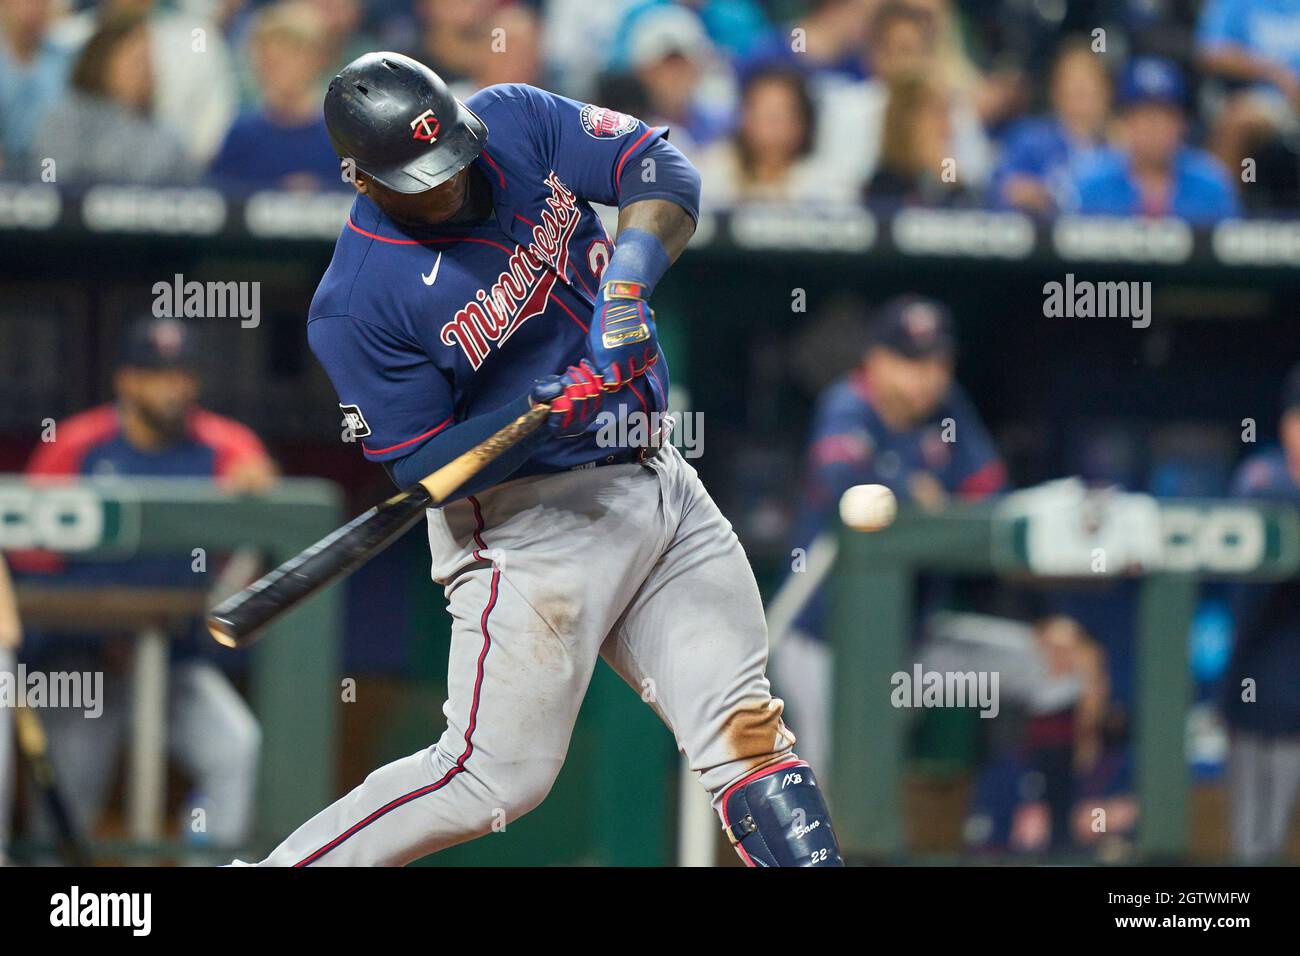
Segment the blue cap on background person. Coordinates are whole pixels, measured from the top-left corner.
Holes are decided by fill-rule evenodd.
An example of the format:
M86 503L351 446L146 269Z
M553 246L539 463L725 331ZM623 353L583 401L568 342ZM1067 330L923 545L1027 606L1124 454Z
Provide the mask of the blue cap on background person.
M118 365L125 367L151 369L193 369L197 363L197 353L193 334L184 322L175 318L144 317L132 321L128 328Z
M1146 104L1161 104L1181 109L1184 105L1186 89L1181 72L1175 63L1167 59L1142 55L1133 59L1125 66L1119 88L1119 100L1124 107Z
M936 301L913 295L903 295L887 301L876 313L870 327L869 345L883 347L910 359L918 359L954 355L956 348L952 317L947 307Z

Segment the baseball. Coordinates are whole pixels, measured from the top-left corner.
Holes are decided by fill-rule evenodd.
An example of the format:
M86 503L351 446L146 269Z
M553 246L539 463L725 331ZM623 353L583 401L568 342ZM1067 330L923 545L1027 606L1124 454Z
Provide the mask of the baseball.
M897 511L897 504L893 492L887 487L877 484L852 485L840 498L839 510L842 523L856 531L871 532L882 530L894 522Z

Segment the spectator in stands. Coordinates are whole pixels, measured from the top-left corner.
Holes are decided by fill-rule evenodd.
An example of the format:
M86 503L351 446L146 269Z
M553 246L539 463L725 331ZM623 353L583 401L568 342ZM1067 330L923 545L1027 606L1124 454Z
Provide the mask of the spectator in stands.
M55 10L54 0L29 0L25 2L0 1L0 175L20 176L28 166L28 155L31 141L48 110L63 96L72 62L72 47L51 37L50 30Z
M1231 731L1227 779L1231 797L1231 847L1239 863L1253 864L1279 861L1285 848L1300 786L1300 581L1293 579L1277 583L1236 585L1234 589L1235 649L1225 677L1225 717ZM1289 374L1284 387L1279 446L1251 455L1242 463L1233 482L1234 497L1300 506L1300 368L1298 364Z
M608 57L592 53L611 50L626 6L625 0L615 0L594 4L587 0L548 0L545 6L542 28L545 69L551 89L576 99L598 101L609 107L636 112L630 103L613 102L602 94L599 83L600 75L612 66Z
M1051 114L1019 121L1008 133L1000 166L994 173L990 192L994 205L1042 216L1073 205L1072 189L1077 170L1104 144L1111 110L1111 84L1101 57L1093 52L1086 38L1064 42L1053 64L1050 79Z
M1209 223L1238 214L1238 201L1232 182L1214 157L1185 143L1184 84L1178 69L1167 60L1140 56L1127 66L1121 87L1120 148L1102 152L1080 172L1076 183L1078 210L1082 213L1141 216L1176 216L1194 223Z
M499 11L492 19L493 28L502 32L491 41L489 54L481 57L475 67L467 93L498 83L525 83L535 85L541 83L541 29L537 14L528 5L514 4Z
M339 171L339 162L329 140L322 112L322 71L327 53L326 38L322 21L311 5L290 0L264 8L254 25L249 49L262 93L261 108L243 115L233 124L209 171L212 180L226 187L246 190L271 187L308 191L329 188L348 188Z
M966 92L981 124L987 129L993 129L1024 106L1024 78L1020 69L1006 65L987 73L978 67L967 51L964 32L952 0L907 0L930 15L936 30L936 57L939 67L939 78L952 90Z
M673 143L690 156L724 134L732 121L732 103L723 66L697 15L688 8L668 5L648 5L637 19L628 41L627 62L631 73L642 87L648 107L641 117L649 126L670 126Z
M54 427L55 440L37 447L27 467L28 476L113 475L121 477L190 477L214 479L238 493L259 493L272 487L277 471L258 438L244 426L198 407L197 347L191 330L178 319L149 317L132 324L114 381L115 402L78 414ZM201 654L211 643L197 619L186 633L172 642L168 696L170 749L187 771L195 788L183 807L182 834L194 838L195 810L203 809L207 827L202 840L223 847L240 847L250 836L261 732L250 710L219 667ZM44 714L51 743L50 756L80 824L92 827L107 797L126 724L120 681L107 680L103 714L94 720L78 709L50 709ZM196 570L191 553L178 556L139 557L120 562L58 561L44 554L31 570L43 569L56 583L191 589L207 585L207 572ZM44 670L103 670L109 661L102 641L64 638L45 642Z
M905 75L889 82L879 163L863 194L867 198L900 204L942 207L969 206L975 204L977 196L957 174L952 138L950 97L947 86L938 80L921 75Z
M430 67L449 84L456 85L468 81L479 67L481 59L491 54L492 13L496 4L488 0L416 0L414 7L422 29L418 45L409 55ZM458 89L465 92L462 84Z
M656 19L662 8L676 6L691 8L703 29L711 47L719 51L721 56L730 60L742 60L772 42L773 32L760 0L692 0L688 3L681 3L676 0L632 0L616 32L614 66L619 67L630 46L635 45L635 35Z
M806 10L758 46L745 62L743 72L776 64L801 71L814 83L820 80L861 82L867 79L864 58L867 29L870 18L870 6L862 0L811 0Z
M842 493L855 484L874 483L887 485L902 503L914 503L929 510L942 510L951 496L974 501L1003 489L1007 473L976 410L954 380L955 343L950 313L942 304L912 296L903 296L887 302L875 316L859 367L827 389L819 399L812 425L795 534L795 546L808 556L831 529ZM832 663L827 645L825 595L818 590L804 604L773 658L773 677L792 714L791 725L799 728L800 756L828 768L830 737L828 694Z
M10 824L14 793L14 734L10 706L0 706L0 866L7 865L7 853L10 837ZM0 554L0 673L16 674L16 653L22 641L22 632L15 595L4 557Z
M890 83L906 75L921 74L946 82L938 52L937 26L929 13L901 0L885 0L873 17L868 48L873 79L860 84L834 86L825 90L818 112L823 121L819 124L817 153L838 176L861 187L871 180L879 162ZM990 146L968 91L948 86L952 155L959 180L968 188L977 189L985 182L990 166Z
M213 156L236 113L238 100L238 74L219 25L194 10L170 10L155 0L101 0L85 12L65 19L58 26L58 35L78 48L103 25L123 19L144 18L147 27L149 54L153 78L149 109L154 121L170 130L186 151L189 167L202 171Z
M196 173L179 138L151 116L154 83L153 64L146 21L137 16L128 16L103 23L81 50L72 73L70 91L47 114L33 140L29 171L32 178L52 179L60 184L104 182L129 183L170 183L190 181Z
M705 149L696 162L705 183L705 198L711 203L724 206L748 201L786 201L845 200L852 197L847 189L839 188L811 158L815 124L814 107L802 74L789 67L769 67L750 74L742 90L739 124L731 136Z
M1297 112L1300 106L1300 8L1299 0L1210 0L1202 7L1196 38L1200 67L1224 85L1223 98L1213 119L1209 147L1234 177L1240 174L1243 160L1250 157L1257 163L1251 187L1244 190L1247 203L1260 206L1283 205L1293 209L1300 197L1296 153L1285 141L1298 131Z
M314 9L320 21L323 32L322 56L328 74L332 76L339 69L357 57L381 47L378 43L364 28L365 7L361 0L303 0Z

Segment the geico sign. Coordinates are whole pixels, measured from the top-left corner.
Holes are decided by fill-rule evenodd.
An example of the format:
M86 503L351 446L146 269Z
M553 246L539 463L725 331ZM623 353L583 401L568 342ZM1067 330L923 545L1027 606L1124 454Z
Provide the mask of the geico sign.
M0 549L19 549L41 548L59 551L79 551L91 549L100 544L104 526L104 512L102 500L92 489L82 487L50 488L34 488L21 485L0 485Z
M1205 570L1219 572L1238 572L1254 570L1262 564L1266 555L1266 527L1264 517L1252 509L1232 506L1188 507L1165 504L1161 516L1164 535L1164 569L1179 571Z

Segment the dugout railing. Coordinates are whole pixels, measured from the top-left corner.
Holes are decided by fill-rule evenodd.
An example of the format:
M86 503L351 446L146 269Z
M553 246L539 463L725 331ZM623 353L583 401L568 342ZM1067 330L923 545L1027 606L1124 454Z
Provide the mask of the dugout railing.
M216 565L220 555L251 548L263 552L268 563L278 563L325 535L342 521L341 492L329 481L296 479L282 481L269 493L253 497L225 494L206 481L179 479L98 479L35 486L18 477L0 478L0 551L39 549L109 563L139 555L178 555L193 559L199 550ZM256 818L258 843L286 832L334 797L342 626L339 590L329 589L275 623L250 655L250 697L263 731ZM143 596L121 587L112 603L112 629L135 631L133 709L149 711L132 720L146 728L165 722L167 642L157 625L157 595ZM20 612L25 602L41 619L58 618L58 581L55 575L47 584L18 581ZM65 606L97 599L74 586L68 588ZM152 727L157 738L166 737L163 727ZM164 848L144 847L151 854Z
M907 852L901 787L908 755L908 711L891 705L891 675L910 666L909 646L914 630L914 586L919 572L1055 581L1063 587L1094 579L1089 573L1044 576L1036 571L1029 546L1034 518L991 505L954 506L938 516L905 509L891 528L871 535L840 528L838 553L831 577L831 635L835 652L831 797L840 840L851 858L899 859ZM1136 643L1135 712L1132 732L1136 795L1140 807L1135 849L1143 860L1184 860L1188 850L1190 777L1184 731L1194 684L1189 661L1189 634L1201 584L1210 580L1277 580L1294 576L1300 566L1300 518L1290 506L1228 501L1175 500L1159 501L1159 559L1141 570L1114 569L1105 576L1137 576L1140 591L1134 637Z

